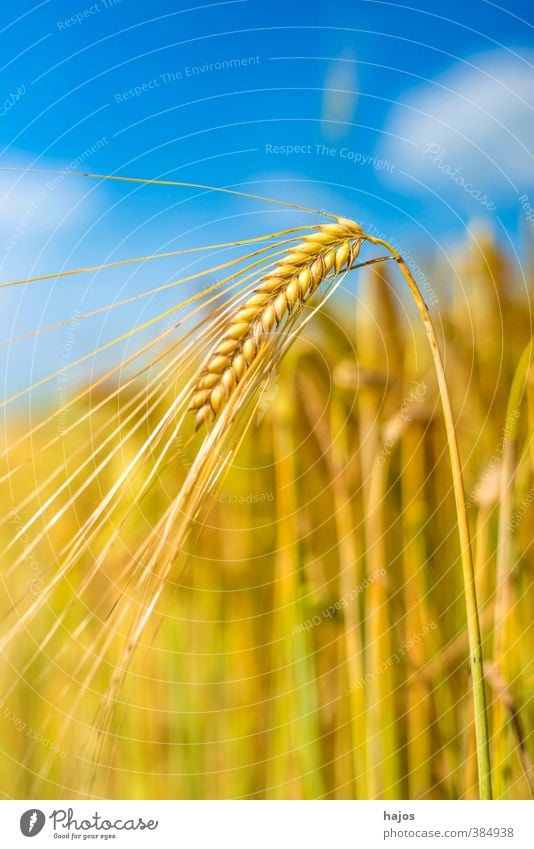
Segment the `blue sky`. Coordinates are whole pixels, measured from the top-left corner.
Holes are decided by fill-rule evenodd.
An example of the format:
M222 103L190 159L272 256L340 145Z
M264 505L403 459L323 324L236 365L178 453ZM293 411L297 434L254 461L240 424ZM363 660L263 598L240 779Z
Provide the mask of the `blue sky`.
M50 0L41 3L17 2L2 12L2 98L0 105L0 164L4 167L62 169L180 180L233 187L332 211L373 224L411 253L424 258L450 249L476 221L496 231L506 245L523 247L529 234L524 197L534 204L533 131L533 11L526 2L428 2L410 5L362 0L319 4L249 0L215 3L115 0ZM1 280L262 233L303 220L303 216L261 203L185 189L91 182L72 176L48 185L49 177L0 171L0 242L3 246ZM168 281L187 265L175 260L86 276L82 284L61 282L2 292L2 338ZM87 347L110 338L120 328L145 320L170 294L95 322L85 337ZM56 343L22 346L32 376L61 359ZM13 360L6 360L6 373L14 370Z

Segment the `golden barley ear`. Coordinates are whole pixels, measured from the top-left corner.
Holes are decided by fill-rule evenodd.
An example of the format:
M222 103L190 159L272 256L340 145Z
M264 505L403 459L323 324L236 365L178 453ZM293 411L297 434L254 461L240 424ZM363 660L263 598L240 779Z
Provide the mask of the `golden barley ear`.
M266 275L261 278L259 285L229 320L219 340L210 353L194 386L189 408L196 413L196 429L211 419L216 417L238 384L252 367L269 335L295 310L303 307L321 284L332 272L335 277L345 268L350 268L361 248L362 230L356 222L340 217L336 222L320 225L315 232L308 235Z

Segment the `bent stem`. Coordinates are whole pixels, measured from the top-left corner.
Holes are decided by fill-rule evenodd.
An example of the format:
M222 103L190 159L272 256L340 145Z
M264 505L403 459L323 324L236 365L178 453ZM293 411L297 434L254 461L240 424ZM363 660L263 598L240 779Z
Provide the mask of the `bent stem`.
M397 263L408 286L421 316L431 348L439 389L446 431L454 491L463 576L472 682L479 788L480 799L488 800L492 798L487 711L484 681L481 630L479 620L473 561L461 465L454 420L444 368L434 327L427 306L416 282L402 256L387 241L364 234L363 238L370 243L384 247L389 251Z

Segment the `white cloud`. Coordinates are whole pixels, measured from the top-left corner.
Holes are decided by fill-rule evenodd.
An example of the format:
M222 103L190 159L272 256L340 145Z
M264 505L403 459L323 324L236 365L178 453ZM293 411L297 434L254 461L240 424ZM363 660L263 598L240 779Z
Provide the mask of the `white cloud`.
M458 62L440 76L412 90L396 104L391 113L382 145L382 154L397 164L396 174L403 170L442 195L453 195L472 204L479 202L479 196L484 195L493 200L512 198L534 185L534 53L517 55L505 50L498 50ZM413 180L409 182L415 191L417 185Z
M87 206L82 203L87 193L87 186L80 181L78 186L61 175L33 174L26 174L15 172L0 173L0 237L3 244L11 251L27 231L34 238L53 234L59 226L68 227L79 225L80 219L87 215Z

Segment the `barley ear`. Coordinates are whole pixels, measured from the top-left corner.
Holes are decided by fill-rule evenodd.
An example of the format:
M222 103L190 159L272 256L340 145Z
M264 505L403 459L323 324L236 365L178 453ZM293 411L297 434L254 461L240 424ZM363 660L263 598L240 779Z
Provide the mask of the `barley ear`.
M272 271L262 277L257 287L229 320L220 338L206 360L193 389L189 410L196 412L196 429L217 416L231 395L259 357L262 347L272 333L278 330L286 319L304 306L328 276L336 276L345 269L349 269L359 253L363 234L357 223L341 217L334 223L320 225L314 232L308 235L282 259L278 261Z

